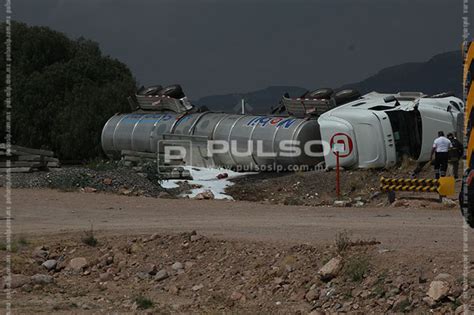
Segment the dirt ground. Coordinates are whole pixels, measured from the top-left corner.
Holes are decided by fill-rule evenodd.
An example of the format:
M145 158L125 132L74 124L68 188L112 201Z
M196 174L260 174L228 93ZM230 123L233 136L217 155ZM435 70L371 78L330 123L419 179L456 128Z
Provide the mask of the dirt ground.
M357 201L360 206L379 207L390 206L384 193L380 193L380 178L410 178L415 167L414 163L388 170L369 169L349 170L341 171L340 180L341 196L336 198L336 175L335 171L327 172L323 171L315 172L260 173L255 175L238 178L234 180L235 184L226 190L236 200L256 201L273 204L319 206L333 205L335 199L349 200L348 205L355 206ZM410 199L420 200L409 206L416 207L438 207L437 202L438 195L431 193L398 192L397 196L401 199ZM435 178L430 165L426 165L416 178ZM450 196L451 200L456 201L456 196ZM461 182L459 180L456 186L460 187Z
M12 257L14 313L87 313L134 312L171 314L212 313L318 314L326 312L371 314L406 312L418 314L432 312L441 314L459 312L462 301L463 240L462 219L458 209L440 209L405 207L379 207L349 208L292 206L240 201L188 200L165 199L141 196L126 196L109 193L64 192L48 189L13 189L12 221L14 237ZM447 293L437 301L427 300L427 293L434 280L441 277L449 283ZM342 266L333 279L323 281L318 273L321 267L340 255ZM40 264L53 259L57 264L50 271ZM91 225L98 243L91 246L90 238ZM467 260L473 273L474 257ZM77 258L86 262L77 269ZM471 249L474 236L469 230ZM474 289L474 281L470 278L469 287ZM5 270L4 258L1 269Z
M444 210L426 208L392 207L379 208L375 207L355 208L292 206L239 201L197 200L181 199L166 199L141 196L126 196L107 193L64 192L48 189L14 189L12 193L12 207L14 232L18 234L29 233L50 233L88 230L92 224L95 230L119 231L123 233L150 232L186 232L192 230L197 230L208 235L218 237L244 239L255 241L300 242L332 242L337 232L348 230L357 238L366 239L375 238L387 246L406 249L428 249L454 252L461 250L462 236L462 218L459 210L455 208ZM0 190L0 203L4 197L4 190Z

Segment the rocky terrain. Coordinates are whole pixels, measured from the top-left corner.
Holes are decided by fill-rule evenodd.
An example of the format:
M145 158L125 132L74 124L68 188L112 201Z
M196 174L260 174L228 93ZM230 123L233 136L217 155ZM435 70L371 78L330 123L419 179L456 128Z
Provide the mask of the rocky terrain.
M455 255L427 255L386 250L377 240L352 240L350 234L343 232L336 235L333 243L289 245L270 243L225 240L206 237L195 232L173 235L151 234L131 236L120 236L91 232L15 238L12 247L12 269L13 309L15 313L46 312L64 313L79 312L139 312L164 314L179 313L200 313L207 314L224 313L321 314L328 312L367 314L394 313L414 313L461 314L463 301L461 259ZM6 260L2 257L2 268L4 273ZM474 287L472 278L469 286ZM2 256L6 253L3 245Z
M124 194L125 195L140 195L158 197L163 190L159 184L157 175L153 173L138 173L130 168L124 167L117 163L111 162L107 162L96 165L84 166L68 166L53 170L48 172L46 171L30 173L20 173L12 174L12 188L51 188L66 191L104 192ZM0 182L3 186L5 182L4 175L0 175Z
M328 172L266 173L234 179L235 184L226 190L234 199L268 203L273 204L314 206L326 206L361 207L368 206L387 207L385 206L444 209L457 207L457 196L451 196L445 199L444 203L440 203L437 194L427 193L397 192L396 195L399 200L393 204L389 203L385 193L380 192L380 177L395 178L410 178L414 165L408 165L397 169L385 170L351 170L341 171L340 183L341 187L341 197L336 197L336 175L334 171ZM417 178L433 178L432 168L426 165ZM461 182L457 182L458 187ZM340 200L335 202L336 198Z

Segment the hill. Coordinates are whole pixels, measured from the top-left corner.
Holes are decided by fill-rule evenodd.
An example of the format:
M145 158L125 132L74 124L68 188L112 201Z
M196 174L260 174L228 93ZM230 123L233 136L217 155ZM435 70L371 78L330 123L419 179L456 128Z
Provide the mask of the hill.
M455 92L457 96L462 97L462 59L460 50L437 55L426 62L410 63L403 64L386 68L374 75L360 82L346 85L341 88L354 88L358 90L362 93L366 93L371 91L384 92L411 91L420 91L429 94L436 94L441 92L450 91Z
M453 51L436 55L425 62L412 62L385 68L374 75L360 82L343 85L340 89L351 88L359 90L363 94L371 91L384 92L413 91L419 91L429 94L434 94L446 91L451 91L455 92L457 96L462 97L462 60L460 51ZM207 106L210 110L228 112L233 113L240 112L240 103L242 98L244 98L251 113L257 114L268 113L271 107L277 105L282 95L287 92L292 96L299 96L304 93L307 89L302 87L288 86L272 86L264 89L246 93L238 93L206 96L194 102L196 104L202 106Z

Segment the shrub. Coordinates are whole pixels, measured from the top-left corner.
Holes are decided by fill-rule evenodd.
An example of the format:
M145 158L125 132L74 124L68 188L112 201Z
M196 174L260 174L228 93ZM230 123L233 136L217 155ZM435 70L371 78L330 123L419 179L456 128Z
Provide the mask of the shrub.
M367 257L365 256L355 256L353 257L352 257L346 262L345 267L345 275L351 280L355 282L359 282L362 280L369 269L369 261Z
M153 301L148 298L141 295L135 298L135 302L137 305L138 309L148 309L152 307L153 307Z

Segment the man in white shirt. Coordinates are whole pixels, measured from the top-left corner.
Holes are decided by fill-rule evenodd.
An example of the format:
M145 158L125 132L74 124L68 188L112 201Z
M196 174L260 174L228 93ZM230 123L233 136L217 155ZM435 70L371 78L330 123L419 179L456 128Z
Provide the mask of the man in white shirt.
M451 142L448 138L444 136L444 132L439 130L438 136L434 141L432 150L431 155L431 160L433 160L433 155L435 155L434 166L436 179L446 176L446 171L448 166L449 154L449 150L452 146Z

